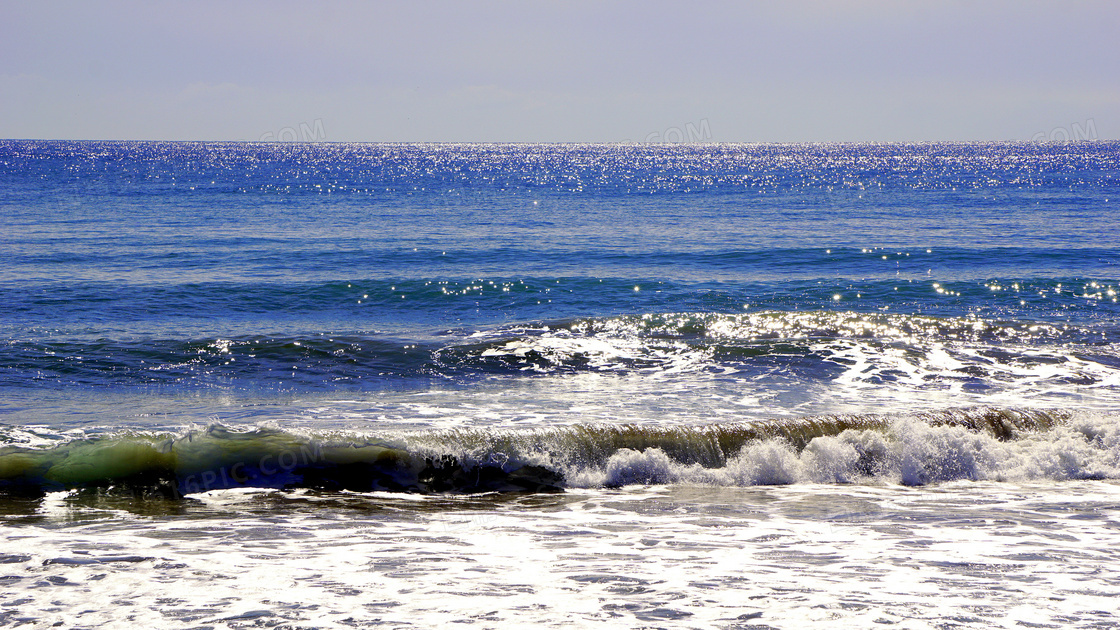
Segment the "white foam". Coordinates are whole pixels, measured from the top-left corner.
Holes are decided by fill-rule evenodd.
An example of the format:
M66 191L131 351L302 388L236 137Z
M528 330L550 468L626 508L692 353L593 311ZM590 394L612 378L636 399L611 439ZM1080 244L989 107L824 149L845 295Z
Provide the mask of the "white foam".
M599 370L619 370L644 369L659 373L674 373L696 368L712 354L707 349L692 347L681 342L663 341L652 343L646 339L630 335L598 334L589 337L563 330L515 339L498 346L488 348L481 353L481 357L508 357L519 360L526 360L535 355L544 358L553 366L571 365L575 362L585 362L588 367ZM551 371L552 367L527 363L525 368L543 372Z
M1068 426L1060 426L1008 442L958 426L933 426L917 419L901 418L891 423L887 431L848 430L838 435L813 438L799 453L782 438L750 443L720 467L710 468L674 460L658 447L644 450L621 449L599 467L575 468L567 473L568 483L575 487L606 487L659 484L696 484L730 486L779 485L801 483L897 483L919 485L961 480L1020 481L1120 478L1120 416L1084 415Z
M1108 411L1120 405L1120 370L1108 360L1096 361L1061 342L1062 336L1075 334L1052 326L994 322L975 318L939 318L916 315L879 315L826 311L818 312L764 312L745 314L676 313L580 320L569 328L515 329L490 333L505 342L481 351L482 357L505 357L525 370L552 374L557 393L537 392L533 399L546 402L563 394L567 377L580 377L583 369L618 378L618 387L606 381L581 393L589 408L639 407L656 397L653 407L670 396L701 397L710 413L707 418L680 408L658 417L659 422L708 422L715 413L751 414L755 417L817 414L920 411L939 407L1039 405ZM1120 355L1120 348L1095 345L1091 354L1107 357ZM616 396L635 386L640 396ZM642 420L622 410L626 422ZM576 367L576 374L556 371Z
M339 629L357 626L438 627L467 619L477 628L631 628L640 626L869 628L881 625L932 629L960 617L982 627L1019 627L1021 622L1078 628L1111 627L1120 565L1111 550L1120 546L1120 531L1108 517L1120 496L1120 484L1104 482L1022 484L957 482L928 487L807 484L759 488L699 488L682 486L578 491L526 501L465 497L399 501L384 495L309 496L298 493L224 494L221 504L186 503L173 513L120 522L74 503L69 515L6 523L1 540L18 554L6 559L6 613L32 627L57 625L106 628L289 625ZM757 451L758 460L789 465L788 450ZM630 457L632 463L666 475L657 455ZM58 557L82 562L47 562Z

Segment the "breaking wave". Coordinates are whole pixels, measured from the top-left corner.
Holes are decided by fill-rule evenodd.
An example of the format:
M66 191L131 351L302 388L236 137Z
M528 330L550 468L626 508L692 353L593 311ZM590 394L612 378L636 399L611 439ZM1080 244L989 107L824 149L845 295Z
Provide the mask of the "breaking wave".
M224 488L249 487L428 493L555 492L568 488L660 484L751 485L805 483L898 483L919 485L955 480L1099 479L1120 477L1120 418L1098 414L990 408L975 408L902 415L843 415L697 426L580 424L528 430L476 429L400 432L375 435L350 432L298 433L263 427L240 431L217 425L171 434L131 432L31 446L24 430L8 429L2 436L7 445L0 449L0 492L21 496L67 489L151 493L175 497Z

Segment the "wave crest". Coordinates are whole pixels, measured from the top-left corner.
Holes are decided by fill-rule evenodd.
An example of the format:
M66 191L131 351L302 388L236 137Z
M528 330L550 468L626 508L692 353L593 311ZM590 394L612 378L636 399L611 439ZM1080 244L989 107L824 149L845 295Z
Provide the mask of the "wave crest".
M47 447L9 445L0 449L0 492L30 494L73 488L117 489L174 496L234 487L296 488L303 487L353 491L444 492L560 491L564 488L676 483L731 485L891 482L918 485L961 479L1060 479L1120 477L1120 417L1054 411L975 408L902 415L843 415L698 426L580 424L532 430L471 429L405 432L384 435L293 433L267 427L238 432L219 425L174 435L127 433L85 439L59 440Z

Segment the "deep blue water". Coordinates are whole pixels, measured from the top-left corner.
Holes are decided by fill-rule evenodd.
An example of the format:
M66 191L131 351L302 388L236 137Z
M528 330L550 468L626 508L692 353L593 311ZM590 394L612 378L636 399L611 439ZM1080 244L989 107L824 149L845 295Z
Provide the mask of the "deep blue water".
M0 153L0 413L9 441L28 442L23 430L110 431L127 427L168 430L209 423L372 429L491 426L546 427L587 421L675 426L840 413L938 412L956 408L1112 410L1119 399L1120 282L1120 144L1103 142L1052 144L741 145L395 145L2 141Z

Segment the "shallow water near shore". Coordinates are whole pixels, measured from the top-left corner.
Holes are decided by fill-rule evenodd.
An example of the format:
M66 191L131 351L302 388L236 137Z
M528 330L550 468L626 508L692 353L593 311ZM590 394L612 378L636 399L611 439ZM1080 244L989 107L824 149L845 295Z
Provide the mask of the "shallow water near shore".
M573 491L560 495L411 496L244 490L215 491L178 502L135 503L96 497L52 496L32 513L6 515L7 540L25 551L5 555L5 621L117 627L138 623L192 627L348 627L378 623L393 627L423 627L457 621L488 628L523 622L544 627L598 626L618 627L793 627L815 622L853 629L882 623L902 627L1020 627L1023 623L1101 629L1117 624L1113 603L1120 586L1117 559L1119 490L1114 482L1021 483L955 482L934 487L801 485L754 488L722 488L682 485Z

